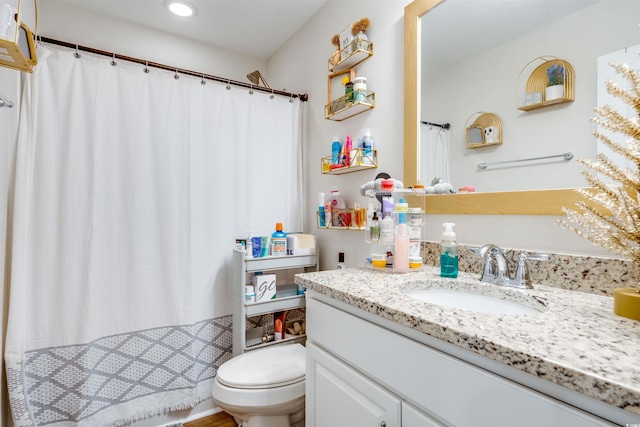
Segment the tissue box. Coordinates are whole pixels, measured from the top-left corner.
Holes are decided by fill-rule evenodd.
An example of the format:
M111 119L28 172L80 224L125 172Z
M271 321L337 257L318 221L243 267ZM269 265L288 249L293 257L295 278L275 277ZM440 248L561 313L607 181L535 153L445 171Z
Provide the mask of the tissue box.
M262 302L274 299L276 299L276 274L257 274L252 277L252 283L255 289L255 302Z
M287 236L287 255L308 255L315 254L316 252L315 236L308 234L291 234Z

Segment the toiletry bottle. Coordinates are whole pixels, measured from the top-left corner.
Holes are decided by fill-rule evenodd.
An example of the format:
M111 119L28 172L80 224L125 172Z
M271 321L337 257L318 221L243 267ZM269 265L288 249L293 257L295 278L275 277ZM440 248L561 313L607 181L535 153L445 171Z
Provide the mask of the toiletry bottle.
M373 153L373 137L371 136L371 132L370 128L364 128L363 131L362 145L363 150L363 154L362 163L369 165L374 164Z
M344 260L344 254L343 252L339 252L338 256L338 260L337 269L345 269L346 267Z
M373 215L374 211L373 202L370 198L368 201L368 206L366 212L366 221L365 238L365 242L370 243L372 242L371 237L371 230Z
M458 250L456 240L456 236L453 231L454 223L443 223L444 231L442 236L440 262L441 272L441 276L444 277L456 278L458 275Z
M253 258L253 253L252 232L248 230L247 235L245 247L245 257L248 258Z
M380 242L383 243L392 244L394 241L394 221L392 217L391 212L388 212L381 222L380 229Z
M286 256L287 250L287 241L286 234L282 231L283 229L282 223L276 223L276 231L272 235L271 241L272 247L272 256Z
M333 137L332 148L332 164L339 164L341 161L341 144L337 135Z
M373 243L378 243L380 240L380 232L381 234L380 222L377 215L377 212L374 212L373 215L371 222L370 231L370 242Z
M394 206L392 193L394 184L394 181L390 179L386 179L381 181L381 186L382 212L382 221L388 216L392 216Z
M406 214L408 210L408 205L406 201L406 199L402 198L401 197L395 205L394 211L395 211L394 215L396 218L398 222L398 224L402 223L406 224Z
M344 164L348 166L352 165L351 164L352 139L351 136L347 135L346 137L344 159Z
M351 213L341 212L335 212L341 210L345 211L346 205L343 198L340 194L336 186L334 186L331 191L331 194L329 200L331 205L332 219L332 226L338 226L343 227L351 225Z
M409 236L407 230L406 223L400 222L397 227L397 232L395 238L394 265L394 270L403 271L409 270L409 257L408 253L409 249Z
M421 208L409 208L407 213L408 217L408 221L407 228L409 236L409 257L420 257L421 244L422 224L423 223L422 210Z
M326 226L325 217L325 193L318 193L318 223L320 227L324 227Z

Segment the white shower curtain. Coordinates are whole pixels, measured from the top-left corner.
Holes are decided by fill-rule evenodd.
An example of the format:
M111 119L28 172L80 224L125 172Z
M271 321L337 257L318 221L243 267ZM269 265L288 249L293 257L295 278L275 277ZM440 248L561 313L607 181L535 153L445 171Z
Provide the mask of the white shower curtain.
M121 61L114 67L107 58L84 54L78 59L68 50L42 47L34 74L24 77L18 140L9 316L5 358L12 415L17 426L119 425L171 410L190 407L208 398L217 367L231 356L230 259L236 237L272 233L276 222L283 222L286 230L303 230L301 148L303 107L300 100L254 92L211 82L203 86L200 80L154 69L148 74L138 65Z
M419 157L420 161L419 180L426 186L430 184L434 178L441 178L443 182L451 183L451 179L449 154L450 150L449 137L449 131L436 126L424 126L421 131Z

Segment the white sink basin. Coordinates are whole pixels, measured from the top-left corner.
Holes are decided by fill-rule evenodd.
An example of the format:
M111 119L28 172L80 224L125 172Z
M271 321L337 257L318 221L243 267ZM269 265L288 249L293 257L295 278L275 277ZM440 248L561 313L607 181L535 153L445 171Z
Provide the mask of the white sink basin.
M534 303L540 306L539 310L523 303L516 302L493 296L484 295L450 289L435 289L408 289L401 291L406 295L429 303L447 307L490 314L536 315L546 310L541 304L536 302Z

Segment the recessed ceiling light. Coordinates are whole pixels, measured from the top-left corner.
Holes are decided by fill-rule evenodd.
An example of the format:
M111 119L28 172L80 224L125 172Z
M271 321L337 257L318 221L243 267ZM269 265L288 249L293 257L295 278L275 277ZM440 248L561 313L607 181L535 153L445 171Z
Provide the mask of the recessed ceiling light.
M185 0L164 0L164 7L171 12L179 16L184 17L188 17L193 16L197 14L197 8L191 3Z

